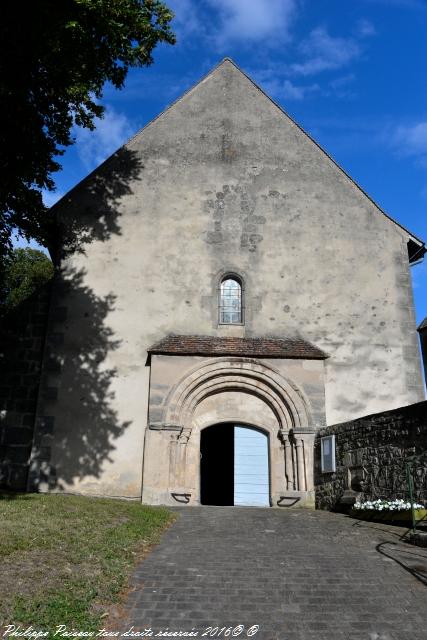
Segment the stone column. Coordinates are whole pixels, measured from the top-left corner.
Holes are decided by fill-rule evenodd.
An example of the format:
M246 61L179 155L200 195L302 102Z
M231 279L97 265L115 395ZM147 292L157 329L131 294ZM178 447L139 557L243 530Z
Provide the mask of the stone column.
M294 490L295 488L294 474L292 454L292 445L289 439L285 439L283 444L284 446L285 470L286 486L286 490Z
M295 441L296 459L297 473L297 487L299 491L306 491L305 481L304 464L304 459L303 440L299 438L296 438Z
M168 485L170 491L174 491L176 484L176 466L177 450L177 446L178 436L175 435L171 435L169 445L169 472Z
M315 429L308 427L306 428L302 428L293 431L293 440L295 445L298 469L298 489L301 491L312 491L314 488L314 443Z
M176 451L175 475L176 489L174 489L185 492L186 490L185 474L186 468L186 457L187 445L191 432L191 430L183 428L177 440Z

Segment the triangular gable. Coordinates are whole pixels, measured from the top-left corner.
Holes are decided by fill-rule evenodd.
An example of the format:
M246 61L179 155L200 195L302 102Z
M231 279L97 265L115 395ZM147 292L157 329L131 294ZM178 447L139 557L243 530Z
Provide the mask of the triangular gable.
M213 73L222 63L229 62L243 75L298 128L311 142L315 144L318 148L356 187L378 210L384 216L408 235L408 250L409 258L411 263L417 262L422 259L427 250L425 242L413 234L405 227L385 212L370 195L345 171L323 147L270 96L249 76L230 58L226 57L209 73Z
M83 179L76 185L51 208L55 211L64 200L69 198L73 191L90 179L94 174L123 148L130 144L146 130L172 109L201 84L210 77L222 66L226 64L230 64L241 74L260 92L294 125L323 153L344 176L373 204L378 211L407 235L409 262L413 264L422 260L427 250L423 241L412 233L405 227L395 220L380 207L363 189L325 150L313 137L308 133L276 102L251 78L231 59L226 57L197 82L131 137L127 142Z

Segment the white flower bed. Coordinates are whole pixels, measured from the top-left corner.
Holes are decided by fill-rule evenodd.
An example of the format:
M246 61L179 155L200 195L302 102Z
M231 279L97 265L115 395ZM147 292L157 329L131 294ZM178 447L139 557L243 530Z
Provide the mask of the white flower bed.
M353 506L354 509L366 510L389 511L402 511L411 509L411 503L403 500L403 499L388 500L382 499L378 499L373 501L360 502L356 502ZM414 509L423 509L424 505L418 503L414 503Z

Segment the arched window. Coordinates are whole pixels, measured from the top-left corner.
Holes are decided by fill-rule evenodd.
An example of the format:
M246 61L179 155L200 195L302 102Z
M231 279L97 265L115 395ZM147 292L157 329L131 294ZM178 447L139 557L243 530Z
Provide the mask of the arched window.
M243 324L242 283L236 276L228 275L222 279L220 286L219 317L219 322L222 324Z

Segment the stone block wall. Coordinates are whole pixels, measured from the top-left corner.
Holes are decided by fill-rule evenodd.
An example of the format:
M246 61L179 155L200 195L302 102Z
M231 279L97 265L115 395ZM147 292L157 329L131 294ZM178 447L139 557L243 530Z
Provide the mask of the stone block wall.
M0 488L12 490L26 490L28 466L31 451L43 353L50 296L51 283L46 283L16 309L0 319Z
M412 456L418 456L413 466L413 476L416 499L422 502L427 499L427 401L425 401L397 409L367 416L351 421L327 427L318 432L315 444L315 469L316 503L317 508L328 509L338 509L346 497L359 497L363 500L379 498L408 498L405 460ZM336 473L321 473L320 437L335 434L336 448Z

